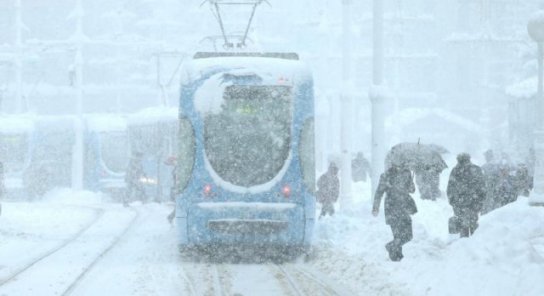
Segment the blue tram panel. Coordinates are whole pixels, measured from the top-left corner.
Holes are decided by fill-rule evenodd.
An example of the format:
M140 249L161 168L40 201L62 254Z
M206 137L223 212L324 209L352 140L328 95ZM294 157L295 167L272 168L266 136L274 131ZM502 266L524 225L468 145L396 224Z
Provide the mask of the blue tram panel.
M126 116L111 114L96 114L86 116L85 121L86 126L85 133L85 147L84 182L85 188L91 190L104 192L110 195L113 200L120 201L125 193L125 189L126 185L124 179L126 167L127 167L130 150L128 139L128 132Z
M310 246L315 222L314 116L313 82L309 71L298 59L297 54L281 53L197 53L192 61L184 67L180 104L180 118L177 181L176 217L180 247L216 244L239 244L288 246L306 248Z

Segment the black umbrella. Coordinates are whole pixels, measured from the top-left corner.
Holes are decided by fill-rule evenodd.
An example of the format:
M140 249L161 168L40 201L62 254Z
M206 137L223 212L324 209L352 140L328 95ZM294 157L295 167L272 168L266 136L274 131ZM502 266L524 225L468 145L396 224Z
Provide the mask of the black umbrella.
M404 143L400 143L392 147L386 157L386 166L389 167L395 164L408 166L410 169L415 171L423 169L433 168L440 171L448 167L440 155L449 151L440 145L430 144L410 143L406 142Z

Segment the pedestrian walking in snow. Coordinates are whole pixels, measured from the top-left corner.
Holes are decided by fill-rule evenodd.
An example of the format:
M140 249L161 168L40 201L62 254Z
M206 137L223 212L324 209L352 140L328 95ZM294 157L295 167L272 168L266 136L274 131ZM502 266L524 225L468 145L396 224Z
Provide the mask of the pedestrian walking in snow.
M404 162L393 162L389 168L380 176L378 187L375 193L374 198L372 214L376 216L378 215L382 197L385 193L384 207L385 221L391 228L393 235L393 240L387 243L385 247L389 254L391 261L400 261L403 257L402 246L411 240L413 237L411 216L417 212L417 208L413 199L410 194L415 192L415 186L413 180L412 173Z
M334 162L331 162L329 165L328 170L318 179L316 197L318 202L322 204L322 208L321 213L319 217L320 218L328 214L331 216L335 213L334 207L334 203L338 200L340 187L338 173L338 168Z
M522 163L519 163L516 168L514 176L514 182L518 192L518 196L521 195L527 197L530 195L531 185L531 178L529 174L529 170L526 164Z
M365 158L363 152L358 152L356 156L352 161L351 163L352 175L352 180L355 182L361 181L366 182L367 178L367 176L370 176L370 165L369 161Z
M485 179L481 168L471 162L469 153L462 153L457 156L458 162L450 174L447 190L448 201L453 208L454 213L459 223L458 227L460 232L460 237L467 237L473 234L478 226L478 218L482 208L483 202L486 196L485 187Z
M126 193L125 197L123 201L124 206L127 206L129 201L135 199L144 201L146 198L145 190L143 186L142 179L145 177L142 160L143 154L140 152L134 152L129 161L128 167L125 175L126 189Z
M500 168L499 174L499 178L497 186L497 199L500 207L513 202L517 200L518 194L518 188L516 182L515 173L508 167L504 166Z
M531 190L533 189L534 181L534 175L536 163L536 157L534 148L530 148L525 162L528 170L529 180L529 189Z

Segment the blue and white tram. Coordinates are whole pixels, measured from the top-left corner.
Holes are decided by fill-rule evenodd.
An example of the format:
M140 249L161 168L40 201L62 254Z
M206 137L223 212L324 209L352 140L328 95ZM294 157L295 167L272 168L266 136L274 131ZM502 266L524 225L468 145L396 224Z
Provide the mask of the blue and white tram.
M315 220L314 110L313 84L311 75L296 54L250 53L198 53L184 68L180 104L179 148L177 174L176 220L180 249L197 246L223 245L278 246L293 250L310 248Z
M72 182L72 168L73 162L72 155L72 151L75 141L74 122L74 118L70 116L42 116L37 118L35 122L31 140L31 150L30 163L25 169L23 177L23 183L29 197L34 198L41 196L51 189L59 187L70 187Z
M86 116L86 121L85 143L86 145L84 179L85 188L96 191L108 193L113 199L121 201L124 195L126 187L125 180L125 173L128 163L130 153L130 149L126 116L115 114L95 114Z

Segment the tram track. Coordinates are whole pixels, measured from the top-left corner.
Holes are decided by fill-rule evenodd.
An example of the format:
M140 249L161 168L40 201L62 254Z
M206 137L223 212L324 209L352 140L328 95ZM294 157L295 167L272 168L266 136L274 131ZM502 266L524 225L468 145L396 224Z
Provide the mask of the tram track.
M310 272L304 268L299 267L290 264L284 265L275 264L274 267L279 271L290 290L291 294L298 296L312 296L316 295L337 296L345 296L352 294L344 291L323 277Z
M222 285L222 283L219 274L219 267L215 264L213 264L211 272L212 272L213 286L213 295L216 296L227 296L224 292L225 290Z
M90 228L103 216L105 211L104 209L84 206L79 206L77 207L90 209L95 212L95 216L76 233L56 246L32 259L31 261L21 266L15 268L15 271L10 273L9 275L0 279L0 287L12 281L25 272L40 262L49 257L55 254L79 238Z
M65 296L71 295L72 293L84 279L86 276L104 257L107 254L120 242L122 238L126 236L129 231L134 227L135 223L141 215L139 211L129 208L135 214L120 234L118 234L104 250L98 254L93 261L84 268L78 276L60 295Z
M291 274L292 273L288 272L282 265L275 264L277 265L274 265L276 268L287 282L287 285L290 289L293 294L297 296L306 296L307 294L303 292L303 291L295 279Z
M97 212L96 216L72 237L39 258L19 269L4 280L0 286L0 295L20 295L25 294L38 295L70 295L74 288L78 286L85 276L107 253L113 249L130 229L139 216L138 212L131 207L130 211L113 208L94 208Z

